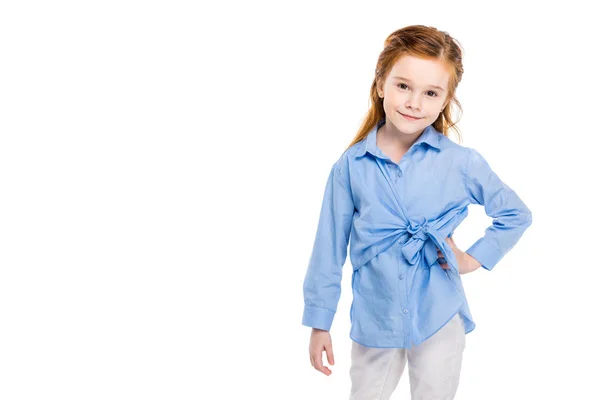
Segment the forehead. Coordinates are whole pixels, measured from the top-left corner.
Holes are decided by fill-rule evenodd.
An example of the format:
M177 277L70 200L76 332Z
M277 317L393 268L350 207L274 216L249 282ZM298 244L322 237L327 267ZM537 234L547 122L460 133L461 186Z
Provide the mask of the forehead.
M450 77L450 73L447 65L436 59L432 59L422 58L410 55L404 55L394 64L388 75L388 80L393 80L397 77L407 78L415 84L424 86L431 85L440 86L446 88Z

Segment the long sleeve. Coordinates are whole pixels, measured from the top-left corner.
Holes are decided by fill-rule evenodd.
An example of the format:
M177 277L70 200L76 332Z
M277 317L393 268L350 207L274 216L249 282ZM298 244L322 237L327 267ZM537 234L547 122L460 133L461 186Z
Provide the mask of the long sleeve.
M338 170L338 165L336 163L332 168L327 181L314 244L303 286L304 300L303 325L324 330L330 330L337 307L341 291L342 268L346 260L351 226L355 209L350 188Z
M465 171L465 177L466 189L472 203L484 206L486 215L493 218L492 225L487 228L483 237L477 240L466 252L480 262L485 269L491 270L519 240L525 231L532 223L532 214L530 210L513 190L500 180L483 157L475 150L469 148Z

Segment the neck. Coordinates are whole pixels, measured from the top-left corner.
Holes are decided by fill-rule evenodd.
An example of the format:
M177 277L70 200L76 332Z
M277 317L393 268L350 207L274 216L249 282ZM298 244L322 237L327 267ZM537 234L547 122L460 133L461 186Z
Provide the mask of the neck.
M391 143L395 146L398 146L405 151L409 149L418 139L424 130L418 133L414 134L405 134L400 132L390 123L386 122L379 129L381 136L386 142Z

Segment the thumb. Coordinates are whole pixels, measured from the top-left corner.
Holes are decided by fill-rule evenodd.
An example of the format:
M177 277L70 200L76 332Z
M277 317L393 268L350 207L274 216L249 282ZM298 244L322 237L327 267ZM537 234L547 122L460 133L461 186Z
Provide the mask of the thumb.
M334 358L333 353L332 346L333 345L329 344L325 346L325 347L327 358L327 360L330 365L334 365Z

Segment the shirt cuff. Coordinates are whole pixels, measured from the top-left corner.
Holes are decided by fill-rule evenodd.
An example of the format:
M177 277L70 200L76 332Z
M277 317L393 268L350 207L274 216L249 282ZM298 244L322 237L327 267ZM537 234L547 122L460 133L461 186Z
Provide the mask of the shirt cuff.
M481 238L471 246L466 252L482 264L482 267L488 270L492 270L494 266L498 263L503 256L503 253L499 249L485 241L483 238Z
M336 312L323 308L317 307L305 306L303 315L302 324L309 327L320 329L328 331L330 330L335 313Z

